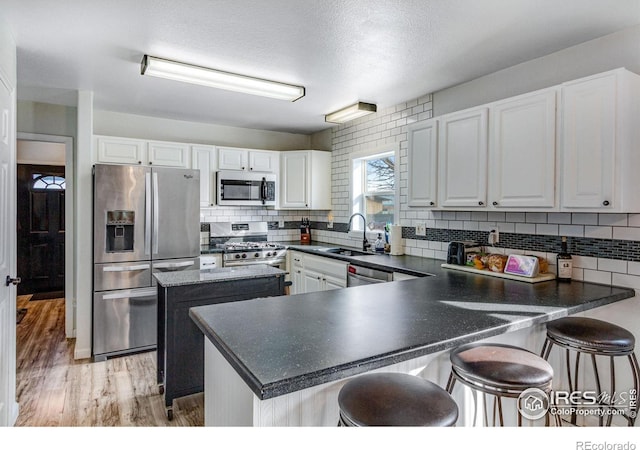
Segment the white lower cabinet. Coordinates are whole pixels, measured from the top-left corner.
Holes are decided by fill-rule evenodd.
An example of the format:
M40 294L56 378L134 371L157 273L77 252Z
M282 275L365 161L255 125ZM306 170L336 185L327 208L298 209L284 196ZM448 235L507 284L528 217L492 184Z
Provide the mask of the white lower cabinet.
M292 285L291 288L291 294L296 294L344 288L347 286L347 262L339 261L330 258L317 256L295 251L291 251L289 256L290 258L290 268Z

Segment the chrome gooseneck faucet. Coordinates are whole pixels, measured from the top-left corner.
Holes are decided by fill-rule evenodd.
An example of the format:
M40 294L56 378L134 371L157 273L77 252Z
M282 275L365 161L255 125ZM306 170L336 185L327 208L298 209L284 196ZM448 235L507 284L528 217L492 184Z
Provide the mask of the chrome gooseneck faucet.
M348 223L348 227L347 232L351 230L351 225L352 221L355 216L359 216L362 217L363 221L363 242L362 247L364 252L365 251L366 252L368 248L372 245L368 243L368 241L366 237L366 220L365 216L360 213L355 213L351 215L351 216Z

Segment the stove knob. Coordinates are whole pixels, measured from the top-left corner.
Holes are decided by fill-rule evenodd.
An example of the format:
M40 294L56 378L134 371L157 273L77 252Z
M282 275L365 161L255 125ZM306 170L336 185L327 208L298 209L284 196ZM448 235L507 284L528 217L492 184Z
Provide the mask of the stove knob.
M238 259L241 257L240 254L235 254L235 258Z
M244 259L246 259L247 256L244 252L241 257Z
M254 255L255 258L257 258L261 255L260 254L256 252Z
M266 255L266 257L268 257L272 256L271 253L272 252L267 252Z

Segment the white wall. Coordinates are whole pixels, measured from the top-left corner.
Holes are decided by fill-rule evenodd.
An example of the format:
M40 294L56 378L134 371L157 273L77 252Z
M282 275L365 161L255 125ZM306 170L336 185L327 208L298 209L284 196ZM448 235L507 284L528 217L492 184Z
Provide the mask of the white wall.
M50 165L65 166L65 151L66 147L64 143L34 141L26 140L17 140L17 164L35 164Z
M567 81L621 67L640 74L640 24L618 32L535 59L435 93L433 95L434 116L436 116L551 86Z
M108 111L94 110L94 117L93 128L95 134L102 135L204 144L274 150L295 150L310 149L310 135L268 131L211 124L184 121Z

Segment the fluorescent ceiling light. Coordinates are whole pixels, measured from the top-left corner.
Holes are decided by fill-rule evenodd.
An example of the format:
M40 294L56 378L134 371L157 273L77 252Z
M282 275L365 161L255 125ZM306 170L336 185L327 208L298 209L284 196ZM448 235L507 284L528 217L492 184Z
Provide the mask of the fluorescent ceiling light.
M141 63L141 74L207 86L216 88L279 99L293 101L297 100L305 95L305 87L297 86L216 70L192 65L154 57L145 54Z
M329 114L325 115L325 121L332 123L344 123L357 118L376 112L377 108L375 104L359 102L355 104Z

